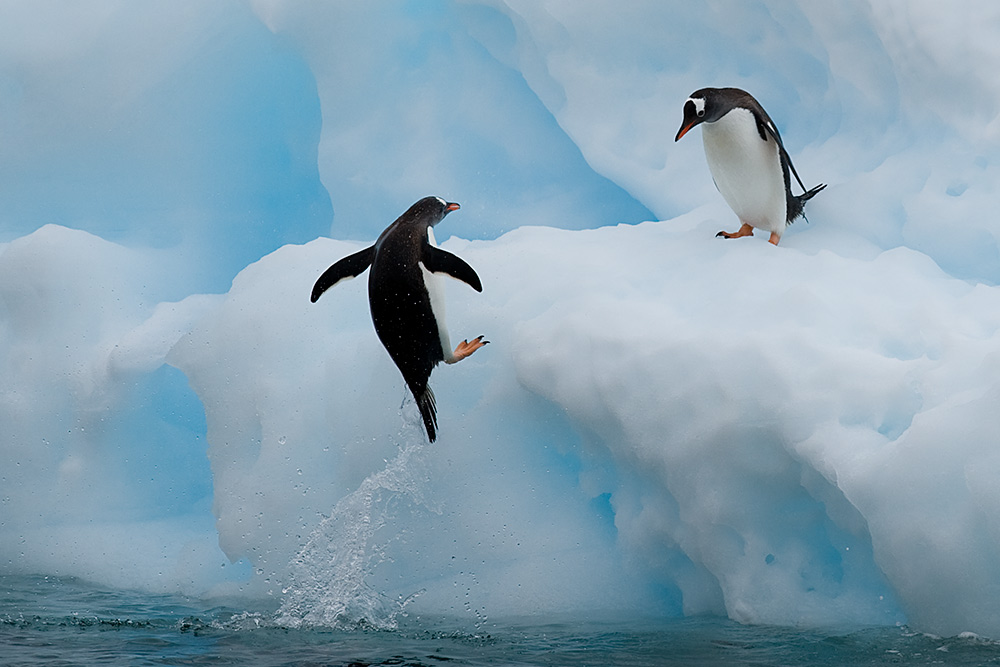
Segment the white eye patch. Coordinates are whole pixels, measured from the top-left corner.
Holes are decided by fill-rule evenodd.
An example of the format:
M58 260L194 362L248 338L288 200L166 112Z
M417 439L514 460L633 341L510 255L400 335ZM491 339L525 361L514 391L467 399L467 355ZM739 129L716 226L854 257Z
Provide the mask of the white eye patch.
M705 102L704 98L690 98L687 100L694 105L697 115L700 117L704 116L705 112Z

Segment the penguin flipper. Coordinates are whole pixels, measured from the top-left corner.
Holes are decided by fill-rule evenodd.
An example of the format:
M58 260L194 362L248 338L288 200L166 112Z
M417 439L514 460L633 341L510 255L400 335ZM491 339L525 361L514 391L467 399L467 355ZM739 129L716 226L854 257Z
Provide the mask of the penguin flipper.
M374 245L343 258L328 268L319 278L314 285L310 299L314 304L324 292L343 280L356 277L366 270L372 263L375 253Z
M788 168L796 180L803 191L807 191L793 164L790 156L784 147L783 143L777 130L769 118L763 119L759 116L755 114L757 122L758 130L761 134L761 137L766 139L765 133L774 139L777 145L780 154L784 163Z
M469 285L478 292L482 292L482 284L474 269L467 263L459 257L449 252L428 244L423 247L422 261L426 269L433 273L444 273Z

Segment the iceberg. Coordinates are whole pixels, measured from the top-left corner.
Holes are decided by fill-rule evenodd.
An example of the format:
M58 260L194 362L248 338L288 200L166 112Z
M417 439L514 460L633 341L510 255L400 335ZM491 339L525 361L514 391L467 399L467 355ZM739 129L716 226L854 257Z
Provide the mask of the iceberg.
M994 46L999 10L982 1L959 13L930 2L631 4L498 0L348 6L276 0L129 4L107 0L76 11L49 1L0 7L0 572L80 576L110 586L267 600L285 624L387 621L402 610L469 617L562 613L674 616L721 613L741 622L803 626L904 624L933 634L1000 637L1000 456L996 448L1000 326L1000 223L996 217L1000 54ZM401 379L371 329L364 279L347 282L311 305L310 286L331 261L363 247L414 200L436 194L463 205L437 228L438 239L477 269L484 293L446 286L452 338L486 334L492 343L472 359L433 373L440 438L429 446ZM713 236L734 221L712 184L698 141L672 143L687 94L709 84L749 89L769 109L804 180L830 183L774 249L761 238L726 241Z

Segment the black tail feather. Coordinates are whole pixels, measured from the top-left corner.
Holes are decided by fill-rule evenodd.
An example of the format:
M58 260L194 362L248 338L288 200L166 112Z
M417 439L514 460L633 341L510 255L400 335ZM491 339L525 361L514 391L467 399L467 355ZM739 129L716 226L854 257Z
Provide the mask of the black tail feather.
M821 184L799 195L789 195L787 199L787 223L790 224L799 217L804 217L804 204L825 188L827 184Z
M432 444L436 439L437 424L436 417L436 403L434 395L430 387L425 385L423 391L418 395L414 393L415 398L425 426L429 440Z

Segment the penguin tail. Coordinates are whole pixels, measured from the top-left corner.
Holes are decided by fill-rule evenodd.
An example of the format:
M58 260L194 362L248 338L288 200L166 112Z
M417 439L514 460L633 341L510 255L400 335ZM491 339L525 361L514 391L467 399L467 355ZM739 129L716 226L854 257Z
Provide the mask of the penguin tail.
M420 393L414 391L414 396L423 421L430 442L433 443L436 439L437 424L436 415L436 404L435 397L430 387L425 385Z
M787 215L787 224L790 224L799 217L805 218L804 211L804 204L825 188L827 184L821 184L799 195L789 195L787 201L788 208Z

